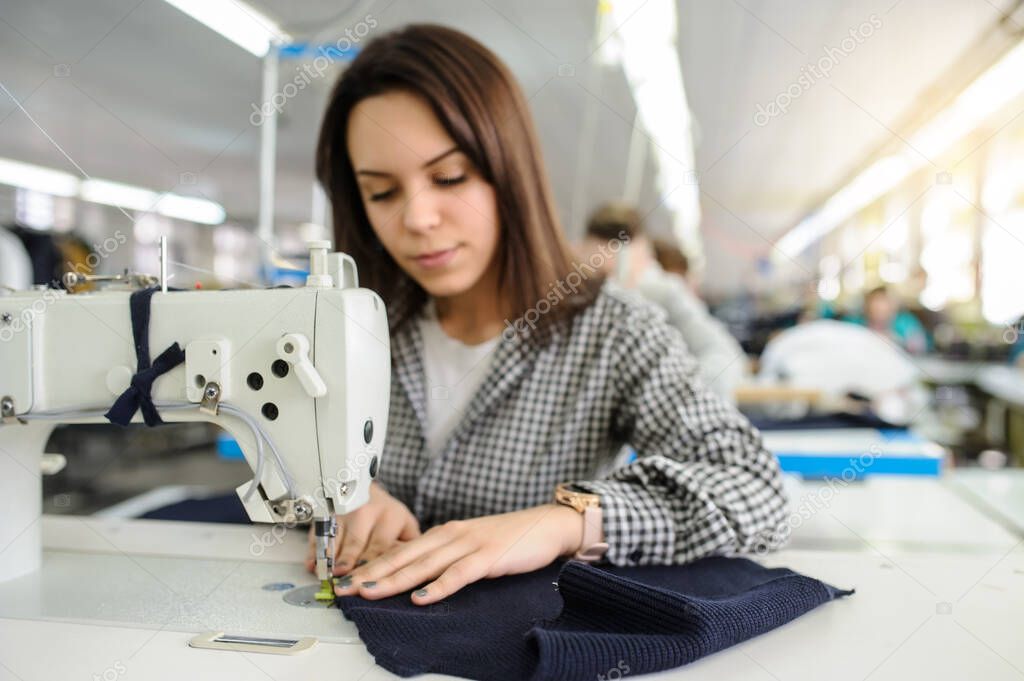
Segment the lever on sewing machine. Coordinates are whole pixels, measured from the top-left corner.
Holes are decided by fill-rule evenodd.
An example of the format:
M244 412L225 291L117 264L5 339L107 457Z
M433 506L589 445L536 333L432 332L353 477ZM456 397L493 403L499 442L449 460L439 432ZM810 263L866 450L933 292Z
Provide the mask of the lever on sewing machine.
M292 333L284 336L277 342L276 350L279 357L290 364L298 377L303 388L310 397L317 398L323 397L327 392L326 385L309 358L309 341L304 335Z

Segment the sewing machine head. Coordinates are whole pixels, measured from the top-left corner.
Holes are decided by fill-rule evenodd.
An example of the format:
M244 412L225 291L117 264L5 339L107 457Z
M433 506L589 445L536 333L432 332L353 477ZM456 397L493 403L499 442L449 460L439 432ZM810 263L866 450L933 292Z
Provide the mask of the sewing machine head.
M331 574L334 513L348 513L367 501L370 484L378 469L386 430L390 390L389 334L384 304L375 292L359 288L354 261L343 253L328 254L329 242L311 243L310 273L305 287L211 291L131 290L119 276L118 287L80 295L57 290L33 290L0 296L0 418L0 497L0 548L0 581L37 569L40 558L39 516L41 508L40 463L46 442L55 424L66 423L209 421L227 430L238 442L255 478L237 489L253 522L313 522L320 538L317 571L322 580Z

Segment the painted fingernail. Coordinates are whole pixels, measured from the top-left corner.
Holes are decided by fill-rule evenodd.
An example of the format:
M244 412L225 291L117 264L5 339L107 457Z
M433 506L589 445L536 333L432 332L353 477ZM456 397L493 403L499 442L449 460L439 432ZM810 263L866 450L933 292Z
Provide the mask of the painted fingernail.
M345 576L337 581L336 586L339 588L345 589L350 587L352 580L351 576Z
M360 560L356 562L356 567L362 566L368 562L366 559L360 559Z
M377 585L377 581L365 581L361 583L361 587L364 588L373 588Z
M427 590L425 587L414 592L414 596L419 597L421 598L426 596L427 594Z
M346 567L348 566L348 562L346 561L337 561L335 564L336 567Z

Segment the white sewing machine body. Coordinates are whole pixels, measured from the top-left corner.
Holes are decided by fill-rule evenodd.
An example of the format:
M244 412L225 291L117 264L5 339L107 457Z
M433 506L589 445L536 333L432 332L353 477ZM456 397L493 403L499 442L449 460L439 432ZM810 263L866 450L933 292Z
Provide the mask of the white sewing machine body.
M326 248L313 266L309 285L301 288L154 292L150 303L149 350L153 360L176 341L185 352L186 361L154 380L151 396L164 422L210 421L235 436L259 486L238 488L249 517L256 522L287 522L331 519L365 504L372 477L377 473L386 432L390 390L390 347L385 305L376 293L359 287L350 257L332 254L333 276L324 272ZM8 321L0 343L0 399L5 405L0 431L0 505L0 547L0 582L39 568L41 495L39 473L44 447L56 423L105 423L102 415L129 386L137 367L129 302L132 290L112 290L75 294L54 290L35 290L0 296L0 319ZM131 422L143 422L140 409Z

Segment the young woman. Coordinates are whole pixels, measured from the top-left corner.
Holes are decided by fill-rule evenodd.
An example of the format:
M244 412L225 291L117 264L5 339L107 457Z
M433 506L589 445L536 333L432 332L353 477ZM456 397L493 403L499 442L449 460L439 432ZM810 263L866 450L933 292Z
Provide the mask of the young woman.
M378 599L415 588L413 603L430 604L477 580L535 570L566 556L624 564L678 564L710 554L746 551L781 523L785 505L777 463L744 417L705 390L682 340L653 308L598 278L599 263L573 263L555 213L527 103L510 72L491 52L464 34L440 26L415 25L371 41L341 76L326 108L317 149L317 175L332 202L336 247L355 257L363 284L381 294L389 310L393 365L389 423L380 471L367 505L338 519L337 593ZM606 473L627 443L639 454L635 461Z

